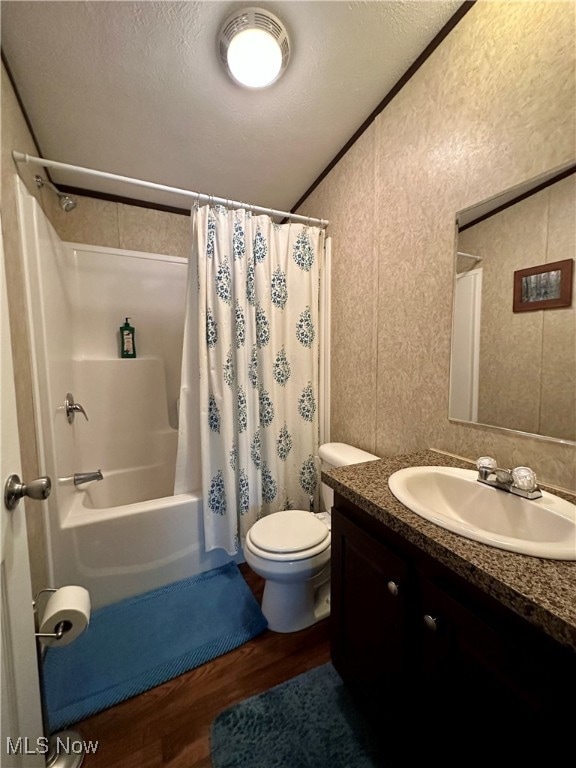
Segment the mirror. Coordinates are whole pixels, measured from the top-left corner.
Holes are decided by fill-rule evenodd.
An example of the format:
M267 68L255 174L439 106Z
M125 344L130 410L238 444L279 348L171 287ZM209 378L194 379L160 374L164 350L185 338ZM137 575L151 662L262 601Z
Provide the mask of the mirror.
M449 410L449 419L502 428L576 443L576 297L574 260L576 255L576 165L572 164L544 175L457 214L457 254L455 260L455 277ZM540 295L531 284L529 305L514 307L514 275L524 270L540 272ZM556 290L571 291L570 306L555 307L545 281ZM561 268L556 268L556 262L563 262Z

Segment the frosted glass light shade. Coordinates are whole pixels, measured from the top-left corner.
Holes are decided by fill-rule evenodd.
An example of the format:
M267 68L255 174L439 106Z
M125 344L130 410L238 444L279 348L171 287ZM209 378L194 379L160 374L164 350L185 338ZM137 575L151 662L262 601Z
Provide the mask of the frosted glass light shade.
M268 10L257 7L249 7L233 11L223 22L218 35L217 44L219 57L225 69L234 82L247 88L258 89L271 85L281 77L288 64L290 57L290 43L287 30L282 21Z
M229 44L227 55L228 68L234 79L242 85L252 88L262 88L272 83L279 75L282 65L282 52L275 38L267 32L261 29L247 29L236 34Z

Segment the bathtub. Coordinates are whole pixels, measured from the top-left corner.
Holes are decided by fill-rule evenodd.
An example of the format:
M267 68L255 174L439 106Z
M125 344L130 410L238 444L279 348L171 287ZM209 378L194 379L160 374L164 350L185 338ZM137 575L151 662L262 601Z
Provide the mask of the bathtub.
M117 506L95 506L94 496L97 502L106 498L106 493L94 493L96 488L76 489L69 513L61 525L57 544L64 546L56 565L59 583L80 583L89 590L93 607L99 607L217 567L232 559L223 550L205 551L202 544L204 540L202 514L202 500L200 491L192 493L122 504ZM137 470L126 470L114 474L111 479L114 484L135 484L138 488L141 472ZM106 474L104 480L89 485L105 488Z
M205 552L199 466L196 475L198 489L190 493L173 495L178 432L170 425L164 366L161 358L145 357L127 361L109 358L72 360L72 380L91 420L76 417L72 430L60 417L58 426L64 435L59 444L70 448L66 466L83 472L101 469L104 479L75 486L72 471L58 478L56 492L59 527L52 543L54 573L58 584L79 583L89 590L93 606L103 606L221 565L232 559L222 550Z

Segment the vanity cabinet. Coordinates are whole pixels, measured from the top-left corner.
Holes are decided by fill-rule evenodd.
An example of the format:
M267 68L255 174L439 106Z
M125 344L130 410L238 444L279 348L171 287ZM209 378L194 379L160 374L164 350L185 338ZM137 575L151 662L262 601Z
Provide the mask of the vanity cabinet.
M336 493L332 515L331 654L333 664L347 685L367 704L387 734L414 724L422 749L427 749L446 731L469 734L477 748L490 755L495 743L513 736L514 751L520 739L529 756L532 748L531 735L540 742L546 732L555 733L555 745L564 725L569 728L560 739L568 738L574 723L576 688L576 653L561 645L416 546Z

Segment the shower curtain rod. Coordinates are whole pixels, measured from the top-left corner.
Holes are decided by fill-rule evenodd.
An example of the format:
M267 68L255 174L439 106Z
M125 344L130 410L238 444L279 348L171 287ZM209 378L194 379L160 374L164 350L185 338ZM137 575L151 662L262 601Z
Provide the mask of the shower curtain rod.
M15 151L12 151L13 159L18 163L28 163L40 165L46 168L52 168L82 173L100 178L118 181L150 189L178 194L195 199L199 204L203 203L223 205L231 209L245 208L250 210L254 213L264 214L276 217L287 218L294 221L324 228L328 226L329 221L295 214L227 199L174 187L167 186L147 181L50 160Z

